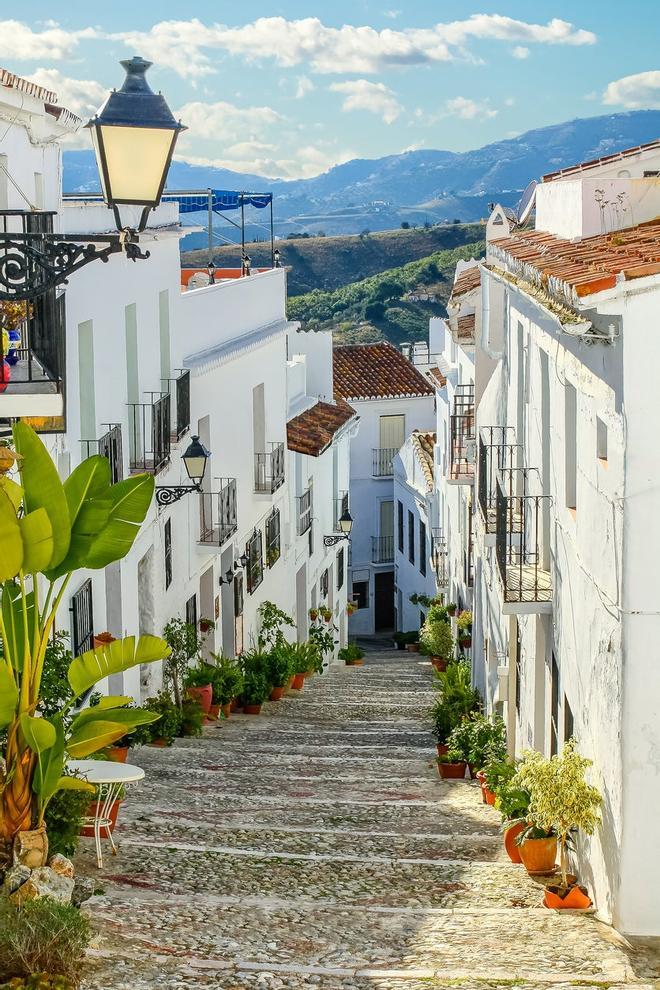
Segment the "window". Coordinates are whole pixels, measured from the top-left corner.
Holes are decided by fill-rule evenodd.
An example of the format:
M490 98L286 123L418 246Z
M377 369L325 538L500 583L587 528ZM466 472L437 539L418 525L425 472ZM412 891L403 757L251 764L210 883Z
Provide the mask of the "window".
M337 591L341 590L343 586L345 578L345 552L343 546L338 552L336 560L337 582Z
M573 737L574 733L574 719L572 710L565 694L564 696L564 741L567 741Z
M608 455L608 432L606 424L598 417L596 417L596 429L597 451L597 457L602 460L607 461Z
M249 594L253 594L262 582L263 578L263 554L262 545L263 543L261 530L255 530L253 533L246 546L247 563L246 568L246 573L247 589Z
M71 604L72 622L73 626L72 647L73 656L77 656L93 648L93 617L92 582L89 578L72 597Z
M415 520L414 515L409 509L408 514L408 552L409 560L414 566L415 560Z
M320 597L323 599L327 598L328 594L329 586L329 579L328 570L327 568L322 572L319 584Z
M311 522L308 531L308 554L310 558L313 555L314 551L314 531L313 522Z
M550 730L551 734L550 747L550 756L558 754L558 746L559 736L558 732L559 716L559 668L553 652L551 664L551 721Z
M358 609L368 608L369 602L369 585L368 581L362 581L358 582L353 582L352 589L352 599L356 602Z
M427 557L426 534L426 526L424 522L420 520L419 533L419 569L422 576L425 576L427 572Z
M399 500L397 503L397 522L398 544L399 553L404 553L404 514L403 503Z
M191 625L197 628L197 602L196 595L193 595L186 603L186 616L185 620L187 624Z
M165 588L168 589L171 585L173 576L172 561L172 538L171 519L167 519L165 523L164 532L164 555L165 577Z
M576 509L577 467L577 395L575 387L567 382L565 386L565 421L564 425L565 433L565 505L570 509Z
M274 565L281 555L280 518L280 513L279 509L274 509L266 521L265 527L266 533L266 562L268 569Z
M405 415L386 415L379 418L379 441L381 450L399 450L405 441Z

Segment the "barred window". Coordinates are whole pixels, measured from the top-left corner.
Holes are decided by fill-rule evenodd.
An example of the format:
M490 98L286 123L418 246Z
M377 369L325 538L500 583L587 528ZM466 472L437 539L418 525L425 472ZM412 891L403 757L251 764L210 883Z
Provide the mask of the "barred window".
M246 552L248 559L246 571L247 585L248 594L252 594L262 582L263 578L263 542L261 530L255 530L246 547Z
M329 583L328 571L326 568L321 575L320 582L320 596L324 599L328 597Z
M171 518L165 522L164 533L164 556L165 578L165 588L168 589L172 582L173 577L172 554L172 537Z
M281 536L280 513L279 509L274 509L269 517L267 518L265 527L266 533L266 563L268 568L272 567L280 557L281 553Z
M343 546L338 552L336 561L337 575L337 590L339 591L343 586L345 578L345 554Z

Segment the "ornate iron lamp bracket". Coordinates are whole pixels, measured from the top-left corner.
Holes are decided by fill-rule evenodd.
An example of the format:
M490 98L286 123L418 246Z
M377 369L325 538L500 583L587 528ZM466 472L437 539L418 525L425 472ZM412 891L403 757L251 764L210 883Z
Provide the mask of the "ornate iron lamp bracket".
M156 486L155 491L157 504L160 506L167 506L176 502L190 492L201 492L201 488L195 484L188 486Z
M332 535L324 536L323 541L325 547L330 547L335 545L339 543L344 540L350 540L350 537L346 534L339 535Z

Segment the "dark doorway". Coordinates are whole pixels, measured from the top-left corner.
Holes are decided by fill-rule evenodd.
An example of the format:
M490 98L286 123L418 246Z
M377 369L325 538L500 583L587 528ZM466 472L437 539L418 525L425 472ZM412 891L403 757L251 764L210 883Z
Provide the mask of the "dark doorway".
M394 571L375 573L375 599L374 603L375 627L376 632L393 629L395 621L394 610Z

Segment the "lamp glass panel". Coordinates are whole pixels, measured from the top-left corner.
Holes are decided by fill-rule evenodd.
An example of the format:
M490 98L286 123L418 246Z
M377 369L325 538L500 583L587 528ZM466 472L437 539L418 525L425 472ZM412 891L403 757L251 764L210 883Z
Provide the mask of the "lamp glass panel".
M166 169L175 132L170 129L112 126L101 126L101 131L106 160L107 175L109 188L104 188L105 199L110 203L133 202L156 205L164 173ZM97 143L94 139L94 147L98 157Z
M184 456L183 458L184 464L189 477L194 482L201 481L205 473L206 461L206 456L194 456L188 457Z
M351 517L347 514L340 516L339 523L339 527L342 533L346 535L350 534L352 528L353 522Z

